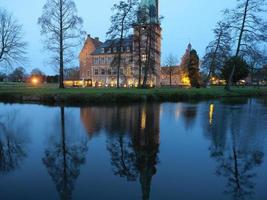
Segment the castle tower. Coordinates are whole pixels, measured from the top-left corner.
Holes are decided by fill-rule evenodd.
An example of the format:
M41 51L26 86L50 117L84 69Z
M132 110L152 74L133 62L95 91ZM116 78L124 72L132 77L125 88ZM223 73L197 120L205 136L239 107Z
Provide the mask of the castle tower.
M159 23L159 4L158 0L142 0L140 4L140 7L147 10L147 13L149 17L149 19L148 23Z
M140 11L137 24L134 25L134 38L139 38L139 44L135 39L134 43L135 53L138 49L138 51L136 58L141 50L142 59L146 59L149 57L151 62L153 66L149 66L149 79L147 84L154 83L152 84L158 87L160 86L161 59L161 30L159 16L159 0L141 0L140 7ZM148 66L143 66L142 75L143 79L145 74L144 70ZM151 49L148 56L144 49ZM147 45L149 40L149 46Z

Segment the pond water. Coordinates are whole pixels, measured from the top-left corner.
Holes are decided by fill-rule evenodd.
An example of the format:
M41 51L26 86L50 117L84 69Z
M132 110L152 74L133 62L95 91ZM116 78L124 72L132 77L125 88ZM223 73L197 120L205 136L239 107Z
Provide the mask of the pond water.
M146 200L150 199L215 200L267 200L267 101L262 99L235 99L231 101L211 101L195 103L140 104L116 106L94 106L78 108L62 107L50 107L38 105L0 104L0 199L7 200L25 199L29 200L66 199L100 199Z

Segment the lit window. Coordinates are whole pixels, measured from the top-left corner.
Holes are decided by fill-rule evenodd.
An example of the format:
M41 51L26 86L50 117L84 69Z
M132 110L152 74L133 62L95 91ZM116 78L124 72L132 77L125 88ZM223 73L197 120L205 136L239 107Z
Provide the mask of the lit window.
M142 56L142 60L144 63L147 59L147 57L144 53Z
M98 69L95 69L94 72L95 75L98 75L99 73Z

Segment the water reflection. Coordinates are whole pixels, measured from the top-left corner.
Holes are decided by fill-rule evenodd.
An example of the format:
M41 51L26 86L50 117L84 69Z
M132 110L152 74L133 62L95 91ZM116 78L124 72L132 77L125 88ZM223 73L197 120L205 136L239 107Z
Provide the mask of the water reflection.
M124 178L128 181L135 181L139 180L142 190L142 195L144 200L150 199L150 191L152 178L156 173L156 166L158 162L157 155L159 151L159 134L160 104L153 104L151 105L146 105L124 106L115 108L111 107L93 108L81 108L81 114L82 120L90 136L104 129L108 133L109 133L107 141L107 150L109 151L111 158L111 164L114 175ZM95 123L97 121L100 123Z
M50 136L48 146L45 151L45 155L43 159L43 162L47 169L49 174L53 180L56 186L58 192L60 196L60 199L65 200L72 199L72 193L74 189L75 180L77 179L80 174L80 169L81 165L85 164L85 158L88 148L88 144L86 138L82 137L79 138L75 137L74 130L71 130L70 126L72 124L70 120L66 123L65 113L64 107L60 107L60 117L57 117L55 121L54 127L52 128L55 132ZM60 133L54 130L58 130L58 127L60 127ZM68 128L66 129L66 124L69 124L67 126Z
M209 123L205 125L206 129L206 135L211 141L210 154L212 158L216 160L217 164L217 168L216 172L218 176L226 177L225 193L233 198L231 199L239 200L252 199L255 193L254 190L256 186L256 177L255 168L260 166L263 162L264 154L262 137L266 135L262 135L261 126L263 124L262 111L263 111L257 103L253 102L242 104L235 102L235 104L230 106L226 104L211 104L209 107Z
M233 101L212 101L192 104L188 103L169 104L141 104L118 106L94 106L83 108L74 108L35 106L29 105L24 106L18 105L14 106L0 105L0 173L5 175L15 171L11 176L2 176L0 180L0 199L18 199L13 188L18 188L18 195L25 195L25 199L56 199L84 199L88 198L99 199L180 199L261 200L265 200L267 195L265 189L267 182L267 176L265 172L267 164L265 157L267 138L266 132L267 126L267 108L264 100L242 100L238 99ZM26 179L29 183L29 188L23 185ZM43 118L37 118L36 113L42 114Z
M26 128L27 124L18 122L17 118L18 114L18 111L12 111L4 114L0 116L0 173L4 175L9 173L19 168L21 165L23 161L27 156L27 148L26 150L27 142L28 138L26 136L23 131ZM18 124L19 125L15 126L12 124L15 124L18 123Z

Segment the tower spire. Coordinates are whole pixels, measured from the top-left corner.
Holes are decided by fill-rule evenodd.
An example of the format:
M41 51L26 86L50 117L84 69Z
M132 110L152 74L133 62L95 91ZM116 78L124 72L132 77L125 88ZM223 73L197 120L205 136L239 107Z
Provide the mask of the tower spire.
M159 0L141 0L141 8L145 9L147 10L147 14L149 17L148 23L159 23Z

